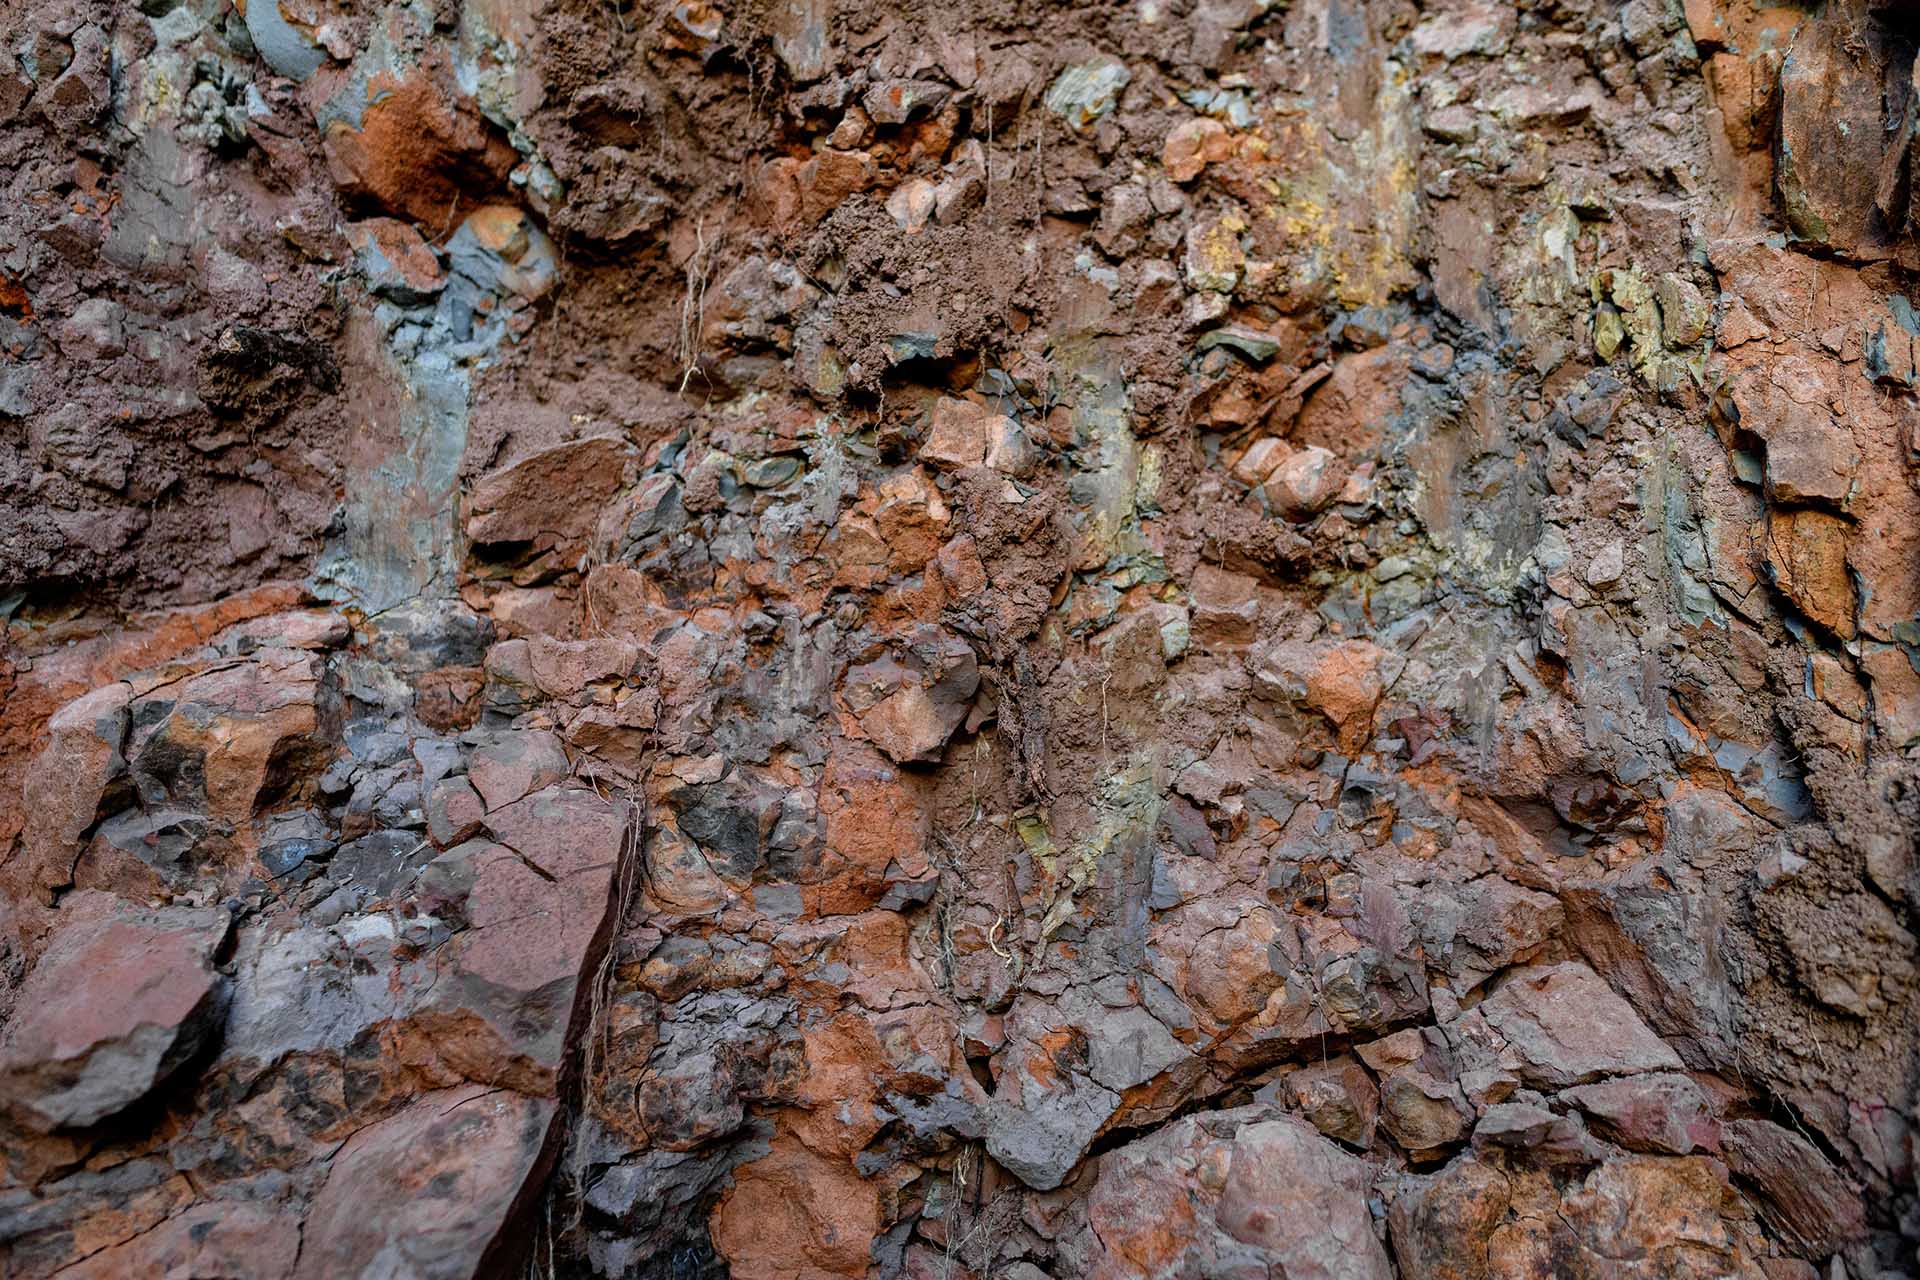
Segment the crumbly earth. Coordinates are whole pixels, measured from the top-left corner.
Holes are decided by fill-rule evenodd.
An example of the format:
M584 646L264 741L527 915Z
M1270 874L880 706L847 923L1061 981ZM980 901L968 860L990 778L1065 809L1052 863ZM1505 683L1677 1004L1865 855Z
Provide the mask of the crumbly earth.
M0 11L0 1276L21 1277L1253 1278L1866 1280L1920 1274L1915 1122L1920 1043L1920 308L1920 18L1892 0L1762 9L1748 0L970 0L923 6L861 0L15 0Z

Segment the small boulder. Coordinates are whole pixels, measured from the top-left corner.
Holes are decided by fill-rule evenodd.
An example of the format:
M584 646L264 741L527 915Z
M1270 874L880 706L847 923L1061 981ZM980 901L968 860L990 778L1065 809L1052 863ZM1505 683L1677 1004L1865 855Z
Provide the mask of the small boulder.
M1527 1084L1558 1089L1610 1076L1682 1069L1681 1060L1593 970L1578 961L1521 969L1461 1021L1485 1023L1517 1058L1516 1072ZM1468 1027L1468 1038L1478 1039L1475 1028Z
M556 1108L555 1101L472 1084L421 1096L397 1115L355 1132L339 1151L307 1217L297 1276L303 1278L382 1275L448 1280L505 1270L501 1253L511 1249L511 1218L528 1204L523 1189L538 1164Z
M147 1096L204 1045L219 1026L225 1003L225 983L214 967L214 957L228 936L229 918L221 909L138 908L103 893L83 892L67 898L60 911L61 925L20 992L15 1015L0 1043L0 1103L27 1129L40 1133L92 1126Z
M959 727L980 684L977 661L970 646L959 637L935 626L916 628L899 652L886 652L849 670L842 692L843 700L868 738L895 762L937 761L949 737Z

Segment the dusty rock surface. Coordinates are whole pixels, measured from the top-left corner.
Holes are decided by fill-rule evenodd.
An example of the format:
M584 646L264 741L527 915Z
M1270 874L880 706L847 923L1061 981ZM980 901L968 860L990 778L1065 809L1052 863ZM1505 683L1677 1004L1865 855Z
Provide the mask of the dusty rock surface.
M1872 1280L1920 1274L1915 1122L1920 1046L1920 253L1920 20L1892 2L1767 9L1745 0L1193 0L909 6L862 0L67 0L0 8L0 1275L11 1277L498 1277L1402 1280L1667 1277Z

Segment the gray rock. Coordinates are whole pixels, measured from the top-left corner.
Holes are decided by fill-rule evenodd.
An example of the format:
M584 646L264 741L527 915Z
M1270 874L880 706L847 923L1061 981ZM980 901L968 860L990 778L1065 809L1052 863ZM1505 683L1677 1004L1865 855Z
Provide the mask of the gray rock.
M986 1147L995 1160L1033 1189L1044 1191L1058 1187L1086 1153L1098 1131L1119 1107L1119 1095L1090 1082L1076 1079L1065 1086L1040 1093L1028 1100L991 1099L984 1109Z

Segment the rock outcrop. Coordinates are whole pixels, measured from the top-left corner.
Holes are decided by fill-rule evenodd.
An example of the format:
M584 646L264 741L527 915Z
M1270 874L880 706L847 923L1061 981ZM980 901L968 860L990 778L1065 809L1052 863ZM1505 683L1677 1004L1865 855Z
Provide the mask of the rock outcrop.
M1194 1278L1883 1280L1920 1273L1915 1124L1920 1050L1920 261L1915 252L1920 26L1897 4L1765 9L1744 1L1146 0L1119 6L416 0L21 0L0 18L0 1004L0 1274L9 1277L671 1277L675 1280Z

